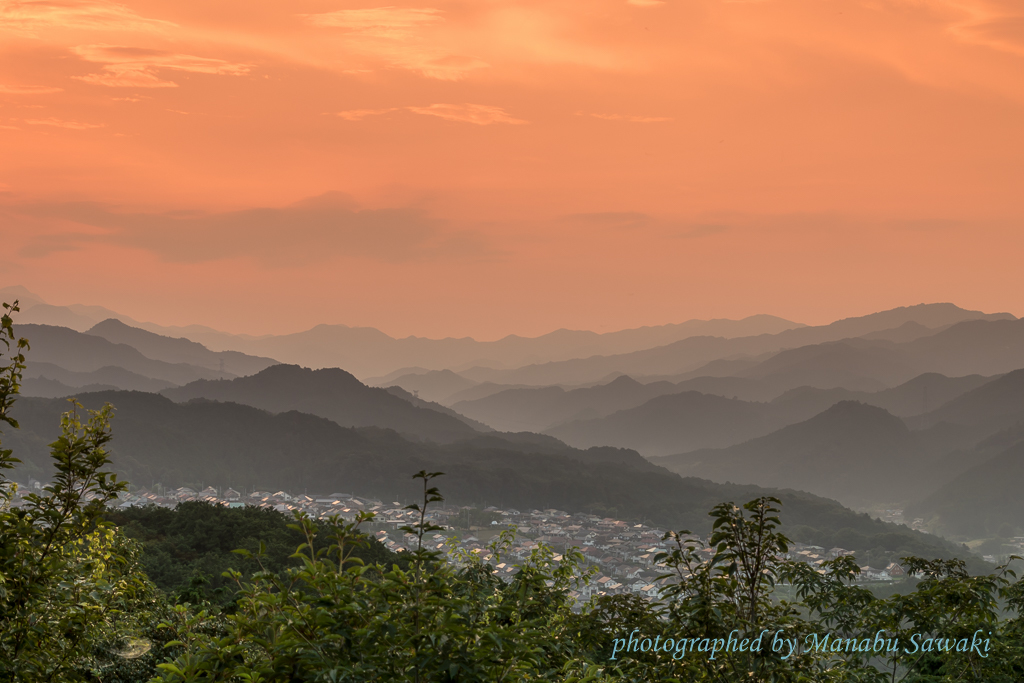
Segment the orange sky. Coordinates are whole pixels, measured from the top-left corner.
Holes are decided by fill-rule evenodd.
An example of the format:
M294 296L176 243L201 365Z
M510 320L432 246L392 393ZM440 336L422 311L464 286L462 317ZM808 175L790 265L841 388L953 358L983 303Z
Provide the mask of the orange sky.
M1024 6L1019 0L477 0L471 2L205 1L0 0L0 285L23 284L54 303L95 303L165 325L199 323L238 332L294 331L323 321L374 326L394 335L498 337L509 332L533 335L561 327L607 330L703 317L737 317L765 311L812 324L904 304L949 300L966 307L1024 315Z

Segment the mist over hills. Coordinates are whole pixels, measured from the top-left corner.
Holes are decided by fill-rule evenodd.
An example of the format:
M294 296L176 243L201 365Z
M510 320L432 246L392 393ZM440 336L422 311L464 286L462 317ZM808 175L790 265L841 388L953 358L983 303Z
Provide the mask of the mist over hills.
M990 433L1012 426L1024 418L1024 369L1008 373L951 399L934 410L908 421L913 427L921 429L944 423L953 425L977 427L986 432Z
M896 416L905 417L920 415L990 381L994 378L975 375L963 377L948 377L935 373L925 373L895 387L875 392L859 392L839 387L828 389L805 386L790 390L775 398L772 403L778 406L793 406L791 410L818 413L843 400L852 400L882 408Z
M588 355L618 353L656 346L699 334L714 334L728 337L767 333L801 326L774 316L759 315L737 321L725 320L692 320L683 323L601 334L588 331L559 330L534 338L510 335L496 341L482 342L469 338L427 339L413 336L395 339L373 328L356 328L343 325L319 325L307 331L286 335L257 338L236 337L200 340L211 348L230 348L313 367L344 367L360 378L387 374L399 368L416 366L431 370L451 369L456 371L478 365L487 367L512 368L531 363L568 359Z
M291 334L258 336L229 334L201 326L163 326L138 321L103 307L87 306L51 306L22 286L0 288L0 298L22 300L22 312L19 319L24 323L41 323L64 326L79 331L85 331L108 319L114 319L128 326L164 336L185 338L201 344L211 351L235 351L315 368L342 367L359 377L386 375L400 368L421 367L428 370L463 369L477 365L504 368L592 355L622 353L661 345L696 335L711 335L728 338L774 333L803 326L775 316L760 314L737 320L691 320L680 323L603 333L562 329L532 339L512 334L494 342L480 342L470 338L427 339L413 336L395 339L374 328L322 324L305 331Z
M275 415L241 404L200 401L177 404L162 396L138 392L103 392L80 397L92 409L110 401L116 408L111 456L114 469L138 486L210 485L244 490L277 489L315 493L350 491L391 500L413 499L417 491L409 475L421 469L447 472L438 484L450 502L526 509L555 507L707 532L710 520L706 511L723 500L743 501L770 493L784 500L782 517L794 539L831 547L842 541L849 550L878 549L950 557L957 549L939 539L853 513L833 501L791 490L772 491L752 486L733 486L680 477L648 462L634 452L608 448L581 450L568 448L545 436L480 434L448 446L408 441L393 431L374 428L344 428L330 420L293 411ZM23 427L5 433L5 442L23 455L23 474L46 477L46 445L54 439L64 401L23 397L16 405L15 416Z
M638 407L620 411L604 418L572 421L545 431L571 445L585 448L598 443L620 447L634 448L648 457L701 448L726 446L769 432L784 424L768 404L756 403L690 391L659 396Z
M472 419L438 403L425 400L408 392L399 386L386 387L385 391L417 407L432 410L452 417L466 424L475 430L481 432L490 432L495 430L488 425Z
M427 371L419 368L419 372L407 372L403 369L385 377L377 378L367 378L366 383L371 386L390 387L398 387L425 400L444 403L453 395L479 385L475 382L448 369Z
M748 483L755 481L767 486L786 485L836 499L845 504L859 507L875 503L900 503L934 489L936 473L927 467L934 461L901 420L882 409L853 401L842 401L810 419L781 429L771 434L723 449L705 449L651 460L685 476L701 476L717 481Z
M453 403L452 408L465 415L484 422L501 431L544 431L553 426L570 420L603 417L620 410L642 404L657 396L678 391L676 386L668 382L642 384L627 376L621 376L609 383L592 387L567 390L558 386L507 389L480 399Z
M780 482L857 507L911 504L907 514L923 518L932 528L958 536L997 532L1004 523L1024 532L1024 519L1014 505L1003 508L981 499L983 488L991 484L994 491L1006 491L1011 484L1024 487L1024 471L1018 467L1019 445L1024 443L1024 369L979 384L953 397L941 407L903 421L882 408L844 399L813 418L737 445L716 449L704 449L652 458L652 461L684 476L696 476L722 482L728 481L773 486ZM909 389L929 387L966 389L981 378L940 379L934 376L922 376L909 383ZM898 404L909 392L903 386L874 396ZM979 505L977 512L968 512L972 500Z
M225 380L200 380L184 386L163 391L164 395L178 402L202 399L243 404L277 413L298 411L326 418L344 426L359 427L373 426L391 429L403 434L440 443L446 443L476 435L477 430L461 420L436 410L416 406L384 389L367 387L348 372L335 368L316 370L289 365L274 365L252 376Z
M26 377L36 377L55 366L77 373L93 373L109 367L118 367L140 376L180 385L200 379L208 379L234 376L228 373L182 362L168 362L148 358L132 346L122 343L114 343L98 336L86 334L62 327L18 323L14 328L17 334L30 340L31 349L27 357ZM49 364L41 369L34 369L34 365L40 363Z
M853 400L880 407L900 415L915 415L930 406L939 405L991 380L978 376L950 378L932 373L915 378L897 387L876 392L860 392L842 388L822 389L806 386L788 391L771 401L745 401L715 393L713 385L705 392L679 390L699 383L692 379L677 385L659 382L648 386L659 396L637 406L588 419L571 420L540 431L553 435L576 447L584 448L599 444L635 449L647 456L664 456L701 448L730 446L810 418L841 401ZM483 404L497 414L502 408L506 421L529 416L534 403L548 412L537 412L535 423L542 421L545 415L558 415L561 407L554 402L575 393L585 395L599 388L558 393L544 389L524 389L496 394L482 401L457 403L456 408L467 415L484 416L484 411L476 408L477 404ZM620 378L602 388L607 407L614 406L615 386L627 386L627 378ZM540 392L548 392L548 401L543 400ZM708 385L718 380L704 377ZM634 392L624 398L636 398Z
M713 337L692 337L660 347L624 354L575 359L521 367L511 370L480 370L471 378L499 383L546 384L578 384L597 381L613 373L628 374L634 377L680 375L691 372L713 361L730 359L741 364L726 371L740 376L755 371L756 365L744 363L744 357L852 339L855 333L865 334L887 330L921 319L946 325L932 335L900 343L862 340L856 344L859 348L874 347L880 363L884 362L891 372L894 367L908 378L927 370L949 375L997 374L1024 366L1024 324L1008 314L987 314L960 309L950 304L922 304L816 327L804 327L775 334L729 339ZM966 347L977 347L965 357L960 352ZM900 382L896 373L894 382Z
M928 527L939 533L956 538L985 538L998 537L1007 539L1024 534L1024 496L1020 495L1024 487L1024 431L1022 422L1016 430L1013 440L1015 444L958 475L939 489L908 507L907 514L924 520Z
M22 393L51 398L127 389L149 394L109 394L131 407L124 424L167 407L157 391L179 403L184 414L209 423L199 441L187 439L185 422L166 424L153 415L142 420L154 433L137 435L147 459L144 472L172 472L174 462L193 462L173 449L161 451L158 441L220 458L219 449L234 449L215 435L215 420L245 422L268 438L258 470L282 476L280 467L269 463L273 449L285 460L295 459L294 443L313 448L323 469L330 458L320 417L347 431L338 445L354 460L384 457L388 465L350 464L363 480L380 486L402 468L437 461L456 469L459 495L491 491L537 502L545 490L575 504L650 511L639 492L624 495L616 489L618 478L641 487L632 477L666 472L639 457L637 451L674 471L704 479L697 489L722 493L725 483L803 489L856 507L903 504L931 528L963 538L1024 528L1016 507L982 501L986 487L1009 497L1013 481L1023 485L1017 462L1024 431L1024 322L1006 314L986 314L942 304L912 306L810 328L763 315L739 321L701 321L600 335L562 330L533 339L514 337L482 343L469 339L393 339L374 329L323 325L303 333L256 339L190 327L190 334L211 334L246 347L215 351L182 335L175 338L100 307L52 307L25 290L14 290L35 318L72 322L81 329L29 323L23 315L16 317L16 332L32 342ZM265 349L286 348L317 361L348 359L357 367L381 370L368 387L346 368L310 369L276 363L273 352L248 355L262 343ZM37 429L16 437L39 453L46 443ZM671 514L670 492L647 482L661 496L658 515ZM299 423L319 434L312 442L292 439ZM245 471L245 464L231 455L225 471ZM381 456L392 447L407 460ZM542 480L547 475L560 482L552 488ZM508 461L527 471L509 473ZM547 363L559 354L581 355ZM58 399L46 411L67 407Z
M28 396L45 396L49 397L66 396L81 390L99 390L98 388L90 389L88 387L99 387L140 391L156 392L175 386L173 382L147 377L118 366L105 366L90 372L75 372L50 363L40 362L31 362L25 372L21 393ZM64 393L45 394L38 391L44 391L43 387L48 387L45 391L63 391Z
M107 319L88 329L87 334L100 337L116 344L126 344L136 349L148 358L171 363L184 363L225 373L229 376L241 376L254 374L272 365L279 364L275 359L247 355L236 351L213 352L201 344L182 338L172 338L127 325L119 320Z

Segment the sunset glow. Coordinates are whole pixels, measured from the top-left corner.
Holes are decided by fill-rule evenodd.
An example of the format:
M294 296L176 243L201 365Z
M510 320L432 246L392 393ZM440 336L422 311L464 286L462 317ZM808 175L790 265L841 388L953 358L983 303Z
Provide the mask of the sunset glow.
M303 329L322 322L375 326L393 336L536 335L561 327L601 331L703 318L770 313L809 324L919 302L950 301L966 308L1024 313L1024 5L1017 0L488 0L375 5L326 0L186 2L71 0L0 0L0 286L22 284L54 303L99 303L142 320L260 334Z

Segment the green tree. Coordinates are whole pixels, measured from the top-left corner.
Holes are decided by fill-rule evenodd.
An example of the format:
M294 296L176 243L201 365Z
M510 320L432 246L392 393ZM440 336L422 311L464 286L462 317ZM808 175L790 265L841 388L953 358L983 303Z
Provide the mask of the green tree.
M77 403L61 419L61 434L51 446L54 473L51 485L25 497L20 506L11 506L17 487L5 474L19 462L10 449L0 449L0 672L0 680L24 682L94 680L96 673L113 665L131 644L132 654L146 647L132 640L132 632L141 628L156 599L152 587L139 567L137 547L98 521L105 507L125 486L102 469L110 462L104 446L110 440L110 406L81 418ZM8 361L0 369L0 423L16 428L18 424L9 412L18 393L28 341L15 338L11 314L18 311L17 302L4 305L0 335Z

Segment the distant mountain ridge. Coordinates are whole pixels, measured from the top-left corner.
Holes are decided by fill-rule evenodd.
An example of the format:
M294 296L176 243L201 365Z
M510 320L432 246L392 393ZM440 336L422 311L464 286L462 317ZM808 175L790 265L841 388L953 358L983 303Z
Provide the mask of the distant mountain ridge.
M803 326L775 316L760 314L737 320L691 320L680 323L602 333L561 329L532 339L512 334L493 342L479 342L470 338L427 339L413 336L397 339L373 328L321 324L302 332L283 335L233 335L202 326L163 326L138 321L105 308L93 306L52 306L22 287L0 288L0 296L23 299L22 321L64 326L83 332L108 319L115 319L128 326L164 336L190 339L213 351L235 351L315 368L343 367L362 378L385 375L403 367L420 366L428 370L459 369L480 365L507 367L599 354L611 354L653 347L698 334L719 336L727 338L777 332Z
M307 331L286 335L253 339L237 338L207 339L203 342L212 348L233 348L250 353L269 356L313 367L344 366L360 377L383 375L402 367L418 366L428 370L459 370L479 365L490 367L512 368L531 363L560 360L603 353L616 353L657 346L673 340L708 333L731 337L790 329L801 325L772 316L760 315L737 321L724 320L696 321L601 334L588 331L559 330L534 338L510 335L496 341L480 342L470 338L428 339L414 336L395 339L373 328L355 328L342 325L318 325Z
M238 376L251 375L280 362L271 358L252 356L236 351L213 352L201 344L182 338L174 338L160 335L128 325L116 319L107 319L90 328L86 334L100 337L117 344L126 344L136 349L149 358L172 363L185 363Z
M26 355L28 368L25 377L36 377L46 370L34 370L34 364L46 364L77 373L93 373L112 366L123 369L144 377L180 385L200 379L210 379L235 376L229 373L181 362L167 362L150 358L128 344L115 343L98 336L85 334L63 327L45 325L25 324L19 322L14 325L15 333L28 339L32 348Z
M502 429L512 427L550 434L581 449L599 444L635 449L647 456L665 456L700 448L730 446L817 415L842 400L854 400L883 408L901 416L916 416L993 380L976 375L955 379L932 373L924 374L896 387L872 393L835 387L826 389L805 386L790 390L768 402L735 397L735 393L757 394L757 380L740 378L700 378L675 384L660 382L643 385L625 375L603 386L566 391L556 387L508 390L477 400L457 403L454 407L459 412Z
M911 321L939 323L935 334L899 344L884 340L857 342L861 348L887 349L892 357L919 352L923 354L919 371L934 371L949 375L983 374L991 375L1024 366L1024 345L1019 345L1019 338L1024 336L1024 323L1007 313L991 314L964 310L950 304L923 304L836 322L826 326L797 328L774 334L728 339L717 337L694 336L664 346L623 354L576 359L525 366L510 370L478 369L473 373L459 373L476 380L508 384L580 384L597 381L613 373L628 374L633 377L682 375L717 360L734 359L852 339L875 332L897 328ZM982 348L968 358L959 357L958 352L972 341ZM740 374L751 371L752 365L743 365L724 374ZM994 352L994 356L987 358L981 349ZM907 369L910 377L917 373Z

